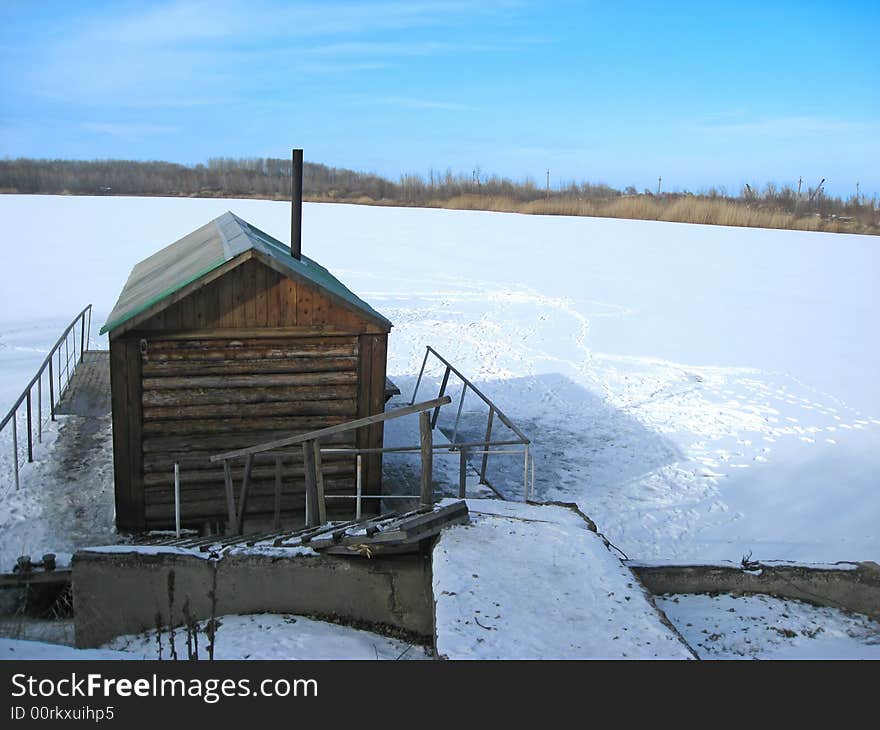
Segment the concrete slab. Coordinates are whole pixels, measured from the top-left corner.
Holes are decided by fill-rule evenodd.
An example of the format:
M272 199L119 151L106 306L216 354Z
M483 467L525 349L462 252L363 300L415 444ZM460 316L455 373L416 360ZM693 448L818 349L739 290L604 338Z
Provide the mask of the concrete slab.
M444 529L433 551L433 592L436 605L435 641L437 654L452 659L574 659L651 658L694 659L693 652L657 608L635 575L608 549L602 538L591 529L591 524L577 510L555 505L539 506L493 500L467 500L471 523Z

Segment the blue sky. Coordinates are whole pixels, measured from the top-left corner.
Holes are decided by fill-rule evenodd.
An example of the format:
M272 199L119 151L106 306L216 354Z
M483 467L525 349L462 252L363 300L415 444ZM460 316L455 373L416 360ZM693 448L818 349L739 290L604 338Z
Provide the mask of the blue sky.
M160 159L196 164L210 157L288 156L291 146L304 146L308 160L390 175L448 169L468 173L477 166L486 172L542 180L549 167L553 186L572 179L653 188L662 174L664 189L699 189L715 185L737 191L743 182L814 183L825 176L830 192L849 196L858 181L869 196L880 191L880 2L545 2L272 2L268 0L180 0L172 2L66 2L6 0L0 7L0 156Z

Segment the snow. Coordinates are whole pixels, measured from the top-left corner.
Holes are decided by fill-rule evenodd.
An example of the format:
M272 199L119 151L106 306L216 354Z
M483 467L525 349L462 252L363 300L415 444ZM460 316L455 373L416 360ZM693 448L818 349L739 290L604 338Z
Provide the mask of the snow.
M428 658L423 647L363 630L288 614L222 615L215 643L214 659L281 659L285 660L340 659L385 660ZM157 659L157 642L155 630L141 634L117 637L104 648L129 652L148 659ZM185 631L178 628L175 632L175 645L178 655L186 655ZM170 657L170 634L166 630L162 635L163 658ZM205 636L200 636L200 658L207 658Z
M880 318L880 300L875 293L880 251L872 237L633 221L306 203L304 207L304 249L395 323L390 339L389 373L408 398L428 343L458 366L534 440L537 499L575 502L630 559L697 562L751 559L820 562L880 560L878 481L880 420L880 346L873 331ZM61 330L88 301L94 302L92 346L107 341L93 334L109 312L134 262L230 209L284 241L289 233L289 205L271 201L54 196L0 196L0 214L7 223L7 256L18 263L0 270L0 407L11 404ZM70 541L61 520L65 480L44 466L24 475L22 493L12 496L8 481L1 486L0 531L24 522L1 546L3 561L13 554L69 550ZM84 471L67 477L97 498L86 500L84 524L95 515L100 535L108 531L108 516L90 505L108 502L106 465L97 480ZM491 457L489 475L494 485L513 498L522 494L521 466L516 457ZM463 435L482 435L486 414L471 397L466 402ZM432 367L419 397L436 394L441 372ZM455 410L446 407L440 425L448 429ZM8 434L0 456L8 466ZM52 519L51 531L37 523Z
M17 639L0 638L0 659L7 660L124 660L142 659L146 657L134 653L104 649L77 649L73 647L37 641Z
M436 640L438 654L451 659L536 659L691 658L689 650L663 622L641 586L576 512L560 506L536 506L487 500L467 500L472 523L444 529L433 553L433 586L436 609Z
M830 608L817 607L797 601L774 598L768 596L696 595L659 596L655 601L702 659L880 659L880 624L864 616Z
M254 615L230 615L219 617L215 645L214 659L247 659L264 660L317 659L408 660L429 658L424 647L359 629L287 614L258 614ZM82 660L159 659L156 631L141 634L118 637L101 648L84 650L58 644L20 639L0 638L0 659L61 659ZM175 632L175 647L179 657L187 657L185 629L177 628ZM162 659L169 659L171 655L170 633L166 628L161 635ZM199 634L199 658L207 659L206 636Z

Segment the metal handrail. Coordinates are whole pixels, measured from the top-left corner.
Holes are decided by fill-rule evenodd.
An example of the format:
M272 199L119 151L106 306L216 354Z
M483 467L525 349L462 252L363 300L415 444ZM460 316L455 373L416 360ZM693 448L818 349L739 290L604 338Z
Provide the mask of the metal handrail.
M525 501L529 500L534 490L534 462L531 458L530 449L531 441L488 397L443 356L430 346L426 346L426 353L414 389L411 402L415 400L430 356L432 355L444 365L445 369L439 391L439 398L445 395L450 375L454 373L462 381L462 389L456 413L450 447L460 449L462 462L461 470L463 471L469 444L456 444L456 437L466 395L469 389L489 408L485 437L486 449L471 453L482 453L482 458L479 474L481 483L485 484L498 493L486 478L489 456L500 452L491 450L488 446L498 446L500 442L492 443L492 431L495 416L518 437L516 441L505 441L503 445L522 445L524 497ZM436 408L431 421L431 428L436 427L440 410Z
M43 410L42 401L42 383L43 375L48 369L49 401L50 420L55 421L55 407L62 397L78 364L82 362L90 334L92 305L89 304L75 317L63 332L44 359L36 373L4 417L0 422L0 435L11 421L13 425L13 439L14 473L16 490L20 488L19 471L17 419L17 411L26 401L27 407L27 462L33 462L33 387L37 385L37 442L42 443ZM70 334L81 321L81 326L79 356L77 357L76 335L72 338L73 365L71 369L70 344ZM57 352L57 386L53 365ZM64 369L62 370L61 349L65 350Z

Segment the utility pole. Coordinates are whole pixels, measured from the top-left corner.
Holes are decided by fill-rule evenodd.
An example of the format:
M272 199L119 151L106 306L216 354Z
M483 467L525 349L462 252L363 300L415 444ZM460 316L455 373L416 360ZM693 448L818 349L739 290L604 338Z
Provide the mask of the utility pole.
M660 195L662 179L662 176L660 176L659 178L658 176L657 196L659 196Z
M856 201L857 205L860 205L860 185L858 181L856 183Z
M801 195L802 181L802 177L799 177L798 186L798 192L797 190L798 199L800 199Z
M546 174L546 197L549 201L550 193L550 171L551 170L547 169Z

